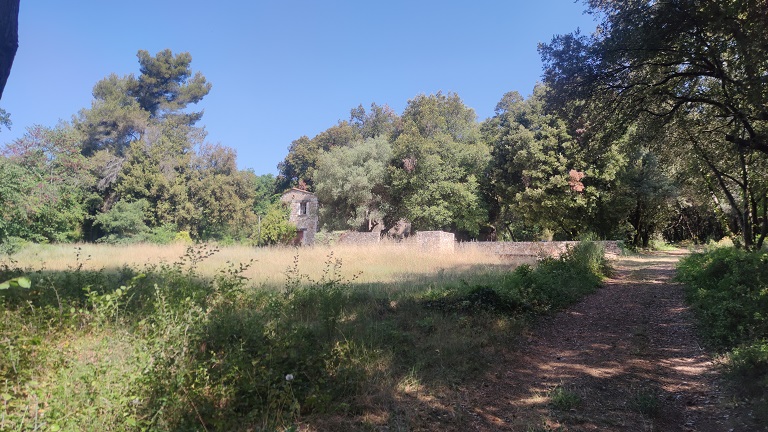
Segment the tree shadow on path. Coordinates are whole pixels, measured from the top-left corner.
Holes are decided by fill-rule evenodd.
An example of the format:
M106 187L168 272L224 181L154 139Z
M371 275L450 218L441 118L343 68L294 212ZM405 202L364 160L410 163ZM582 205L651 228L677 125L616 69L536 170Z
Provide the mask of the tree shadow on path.
M733 410L713 359L698 343L691 313L685 305L682 285L672 282L676 261L685 253L676 251L621 258L614 262L615 272L602 289L572 307L542 320L527 333L520 345L507 353L503 362L479 384L465 387L462 405L473 413L473 430L524 431L745 431L768 430L764 427L750 424L746 416Z

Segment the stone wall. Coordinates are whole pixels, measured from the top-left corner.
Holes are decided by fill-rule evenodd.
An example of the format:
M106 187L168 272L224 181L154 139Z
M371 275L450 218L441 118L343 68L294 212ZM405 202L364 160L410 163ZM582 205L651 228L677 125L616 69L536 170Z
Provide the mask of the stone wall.
M454 251L456 246L455 234L441 231L420 231L407 239L417 245L420 249L439 252L450 252Z
M542 257L556 257L565 252L568 248L573 247L580 242L576 241L553 241L545 242L464 242L457 245L457 249L470 251L474 250L487 253L491 253L507 257L529 256ZM617 241L603 241L597 242L604 245L607 256L617 256L621 253Z
M460 251L486 253L510 258L529 257L535 258L558 257L568 249L576 246L579 241L551 241L529 242L456 242L454 234L440 231L420 231L402 241L394 241L390 239L388 244L399 244L405 247L417 247L421 250L444 252ZM371 232L354 232L350 231L340 235L337 244L351 244L364 245L379 244L383 242L379 233ZM605 247L606 257L618 256L621 252L617 241L599 241Z
M338 240L338 244L357 244L361 245L376 244L381 241L381 237L379 233L375 232L357 232L349 231L351 232L346 232L341 235Z

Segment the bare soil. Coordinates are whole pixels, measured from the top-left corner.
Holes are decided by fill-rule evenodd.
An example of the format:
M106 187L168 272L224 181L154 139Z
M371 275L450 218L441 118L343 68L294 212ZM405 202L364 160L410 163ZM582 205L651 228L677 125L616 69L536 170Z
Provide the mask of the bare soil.
M473 419L465 430L488 431L652 431L718 432L722 431L747 432L768 430L768 426L756 424L747 408L738 403L712 356L698 343L691 313L685 305L682 286L672 281L675 263L684 252L667 252L618 259L614 263L615 272L602 289L570 308L542 321L528 333L520 347L506 353L504 361L479 384L462 389L462 406L469 411Z

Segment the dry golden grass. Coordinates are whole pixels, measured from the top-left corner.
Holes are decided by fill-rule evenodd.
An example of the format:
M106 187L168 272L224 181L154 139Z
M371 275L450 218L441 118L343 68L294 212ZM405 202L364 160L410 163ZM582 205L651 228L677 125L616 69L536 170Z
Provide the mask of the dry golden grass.
M257 285L281 285L285 282L287 269L292 266L297 255L299 272L315 280L320 279L330 260L340 259L342 263L340 274L346 278L359 274L357 281L364 283L390 283L442 275L447 277L468 271L481 272L502 267L507 268L514 267L515 263L505 262L495 255L478 251L458 249L453 252L424 251L413 245L393 243L383 243L376 245L343 245L304 247L300 248L286 247L259 248L242 246L220 246L219 251L202 263L197 269L204 275L212 276L231 262L237 264L254 260L254 265L244 274ZM78 252L84 269L114 269L124 266L142 267L146 264L174 263L184 254L187 246L182 244L168 245L143 244L120 246L97 244L62 244L58 245L32 245L23 249L12 257L21 267L33 270L42 269L57 271L75 268L78 264Z

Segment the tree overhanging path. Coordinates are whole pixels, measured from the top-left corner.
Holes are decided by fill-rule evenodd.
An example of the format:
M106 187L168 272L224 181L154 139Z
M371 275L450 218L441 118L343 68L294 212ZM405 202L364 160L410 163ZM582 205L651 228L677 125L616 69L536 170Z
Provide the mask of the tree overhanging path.
M540 322L524 339L482 382L463 389L461 407L470 415L472 430L550 431L745 431L764 430L752 423L748 411L735 406L716 364L697 340L691 312L684 303L683 286L672 281L675 264L684 252L668 252L638 257L625 257L613 262L614 274L600 290L568 309ZM577 395L579 400L573 407L555 408L550 397L558 387L564 396Z

